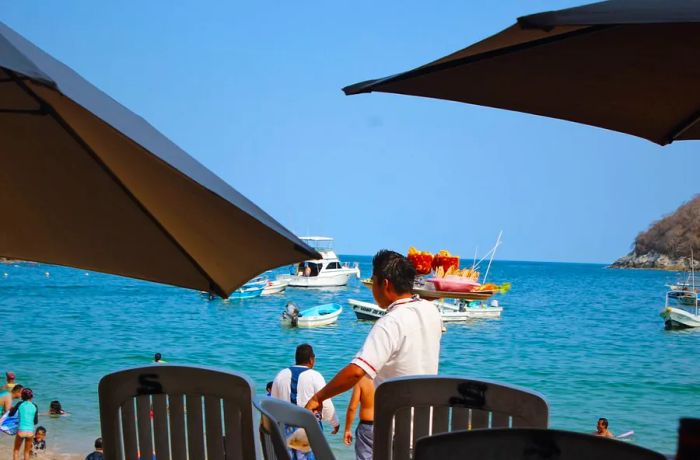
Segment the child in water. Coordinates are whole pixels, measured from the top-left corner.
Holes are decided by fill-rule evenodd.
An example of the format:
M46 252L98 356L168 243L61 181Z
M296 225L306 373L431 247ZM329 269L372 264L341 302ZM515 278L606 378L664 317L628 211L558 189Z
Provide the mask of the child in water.
M49 416L60 416L69 415L66 411L62 409L62 405L61 404L58 400L50 401L50 405L48 413Z
M19 416L19 425L14 444L13 455L13 460L19 460L19 453L24 441L24 451L23 460L30 460L30 457L33 445L34 434L34 428L38 421L38 408L32 401L33 397L33 393L31 389L27 388L23 388L21 394L22 401L13 408L10 415L15 415L16 412Z
M43 426L39 426L36 430L33 440L33 448L32 455L37 455L40 453L44 453L46 449L46 435L47 431Z

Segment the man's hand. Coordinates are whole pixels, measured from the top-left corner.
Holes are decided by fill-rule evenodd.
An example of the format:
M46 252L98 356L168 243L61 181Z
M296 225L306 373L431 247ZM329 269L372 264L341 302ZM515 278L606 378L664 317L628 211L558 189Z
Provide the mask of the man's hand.
M322 403L318 400L316 394L309 399L309 400L305 406L306 409L311 411L314 413L320 413L322 410Z
M340 426L339 424L335 426L332 431L331 434L335 435L339 430Z
M351 432L350 430L346 430L344 433L344 444L349 446L350 445L351 445L353 437Z

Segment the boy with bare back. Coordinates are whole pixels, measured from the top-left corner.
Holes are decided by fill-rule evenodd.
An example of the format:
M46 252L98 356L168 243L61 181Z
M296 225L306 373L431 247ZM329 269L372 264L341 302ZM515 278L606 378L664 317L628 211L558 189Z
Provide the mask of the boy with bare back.
M354 385L352 394L346 414L344 437L344 441L346 445L350 445L353 437L351 433L351 429L358 403L360 406L360 421L355 431L355 451L357 460L372 460L373 434L374 396L375 389L373 381L366 376Z

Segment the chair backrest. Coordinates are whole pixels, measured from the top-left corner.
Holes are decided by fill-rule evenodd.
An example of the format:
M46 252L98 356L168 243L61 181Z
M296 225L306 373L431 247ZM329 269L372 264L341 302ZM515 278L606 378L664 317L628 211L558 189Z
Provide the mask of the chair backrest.
M491 430L463 431L436 435L419 439L416 444L414 460L431 460L436 459L445 460L492 459L533 460L578 460L601 459L630 460L666 460L665 455L622 441L586 434L555 430L535 429L493 429Z
M261 413L260 435L263 453L266 460L286 460L291 458L287 443L287 427L304 428L308 438L315 460L334 460L335 458L330 447L327 442L316 418L311 412L288 402L268 397L255 398L254 405Z
M529 427L534 428L548 428L548 405L542 396L534 392L497 383L453 377L431 376L408 376L388 380L378 386L375 397L373 460L402 460L410 458L411 453L417 439L432 434L471 429Z
M251 382L246 376L207 368L170 365L164 364L123 370L103 377L99 384L100 417L105 459L110 460L152 459L154 452L159 460L207 459L212 460L250 459L255 458L254 430L252 420L252 399L254 390Z

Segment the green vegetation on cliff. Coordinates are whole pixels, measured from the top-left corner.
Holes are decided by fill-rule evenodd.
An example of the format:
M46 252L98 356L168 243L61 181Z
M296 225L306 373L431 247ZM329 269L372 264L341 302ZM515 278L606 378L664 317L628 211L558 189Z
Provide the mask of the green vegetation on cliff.
M635 239L633 252L638 255L653 253L662 254L672 258L689 257L692 248L695 253L696 260L700 255L700 193L693 198L679 207L675 212L651 224L650 228L640 233Z

